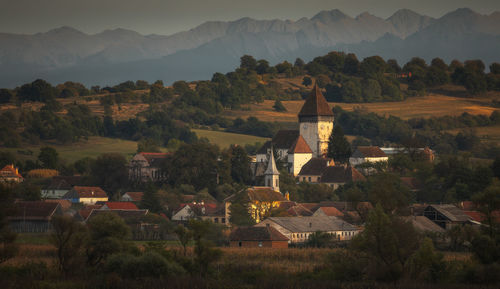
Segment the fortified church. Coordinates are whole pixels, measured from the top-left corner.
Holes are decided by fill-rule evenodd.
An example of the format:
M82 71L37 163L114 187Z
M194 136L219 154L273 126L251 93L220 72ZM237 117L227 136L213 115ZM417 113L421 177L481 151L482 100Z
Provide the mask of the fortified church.
M328 141L334 125L334 116L326 100L316 84L311 93L305 102L298 115L299 125L300 130L281 130L274 136L272 140L265 143L257 153L256 158L256 163L253 164L254 176L259 177L265 175L264 171L269 167L268 158L271 154L272 148L277 154L276 158L287 162L289 172L295 176L299 175L302 167L313 159L326 158L328 146Z

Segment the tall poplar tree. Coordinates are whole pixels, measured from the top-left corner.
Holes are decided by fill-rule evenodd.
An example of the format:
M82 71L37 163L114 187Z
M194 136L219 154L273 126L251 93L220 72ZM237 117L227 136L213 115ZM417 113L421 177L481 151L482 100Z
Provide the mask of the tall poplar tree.
M333 158L336 163L347 163L352 153L351 147L344 134L343 130L340 125L335 125L329 138L328 147L328 151L327 155L329 158Z

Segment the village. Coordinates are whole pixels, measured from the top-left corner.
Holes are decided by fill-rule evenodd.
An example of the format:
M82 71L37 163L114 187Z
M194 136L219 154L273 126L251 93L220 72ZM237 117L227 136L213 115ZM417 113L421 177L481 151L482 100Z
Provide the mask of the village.
M51 220L56 216L66 215L83 224L104 213L114 213L129 225L134 240L177 240L178 236L172 232L163 231L159 223L166 222L188 227L190 220L207 220L222 227L226 237L224 245L232 247L281 248L306 246L316 234L325 234L338 246L343 246L364 230L366 218L377 204L365 199L348 201L322 200L318 202L299 202L290 197L290 193L280 188L280 173L277 163L281 163L297 183L306 183L336 190L347 184L356 184L366 182L368 177L377 173L377 168L386 167L391 157L397 154L410 154L409 149L402 147L357 146L348 159L343 161L327 157L330 136L334 126L334 115L317 84L305 102L298 116L300 130L281 130L269 141L264 144L251 159L252 185L219 201L208 196L204 198L190 194L183 194L181 203L167 205L172 213L170 217L163 213L155 214L142 207L144 191L124 192L112 198L100 187L83 184L81 176L52 176L48 186L44 187L40 192L42 200L37 201L15 200L13 211L7 217L8 226L16 233L47 233L52 231ZM477 229L488 225L486 216L477 203L469 200L456 203L412 203L401 210L400 218L409 223L419 232L443 236L455 227L469 226ZM139 152L129 161L128 168L129 181L137 183L161 183L166 177L161 164L172 153ZM15 165L6 165L0 172L0 182L13 185L25 181ZM233 223L231 211L235 203L243 206L252 220L252 225L240 226ZM422 162L433 163L438 157L429 147L415 147L412 152ZM414 177L401 177L400 181L407 191L421 190L424 186ZM152 214L162 222L152 222L148 216ZM498 221L500 212L495 210L491 215Z

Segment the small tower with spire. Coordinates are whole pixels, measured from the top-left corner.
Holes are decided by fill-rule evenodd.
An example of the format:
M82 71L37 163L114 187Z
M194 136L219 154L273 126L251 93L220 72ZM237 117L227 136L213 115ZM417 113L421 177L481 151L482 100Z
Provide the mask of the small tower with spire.
M265 172L264 171L265 182L265 186L270 187L275 191L280 192L279 185L279 172L276 166L276 165L273 152L273 148L271 146L271 151L269 160L267 168Z

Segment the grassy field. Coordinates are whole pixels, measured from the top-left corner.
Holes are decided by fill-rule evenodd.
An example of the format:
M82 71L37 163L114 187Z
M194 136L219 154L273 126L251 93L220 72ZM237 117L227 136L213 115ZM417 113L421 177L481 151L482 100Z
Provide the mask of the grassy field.
M491 126L487 127L475 127L471 128L482 141L488 142L492 142L500 145L500 126ZM454 129L452 130L448 130L447 132L455 135L464 129Z
M253 144L257 142L263 143L269 139L255 136L231 133L220 131L216 131L197 129L192 129L192 131L196 133L198 137L203 137L208 139L212 143L216 144L222 148L226 148L233 144L237 144L243 146L247 144Z
M70 162L73 162L82 158L87 157L95 158L101 154L106 153L120 153L125 155L130 159L137 150L137 143L133 141L130 141L113 138L99 137L89 137L89 139L66 145L62 145L57 143L48 142L38 145L26 145L21 148L0 148L0 151L9 151L15 154L16 158L22 160L32 159L33 160L37 158L41 147L48 145L55 148L58 152L60 158ZM21 152L29 152L30 151L33 153L29 155Z
M421 97L413 97L401 102L358 103L330 103L330 107L339 106L348 111L352 111L355 109L361 109L367 112L374 112L380 115L386 116L391 115L406 119L421 117L426 118L434 116L455 115L459 115L465 112L473 114L480 114L489 115L498 108L491 107L491 98L466 98L442 95L440 94L431 94ZM266 121L293 122L297 120L297 115L305 101L281 101L288 111L284 112L275 112L272 108L275 102L271 100L267 100L262 103L247 105L247 110L227 111L226 116L233 118L239 117L246 118L250 116L254 116L261 120Z

